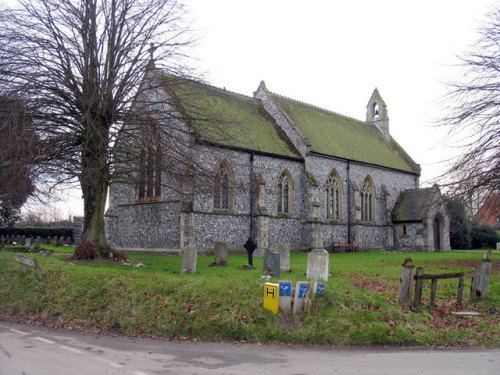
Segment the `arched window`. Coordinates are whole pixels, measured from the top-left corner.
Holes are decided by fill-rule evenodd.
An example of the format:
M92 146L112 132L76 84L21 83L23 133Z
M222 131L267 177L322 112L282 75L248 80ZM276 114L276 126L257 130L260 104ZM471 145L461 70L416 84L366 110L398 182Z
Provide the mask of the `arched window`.
M361 192L361 221L373 221L375 217L375 193L373 183L369 176L367 177L364 182Z
M340 220L341 216L342 194L342 186L340 178L337 172L333 170L328 179L326 184L327 206L327 218L333 220Z
M376 102L374 103L373 104L373 111L374 119L376 120L380 118L380 108L378 103Z
M291 177L288 170L283 171L278 180L278 213L292 213L293 191L293 185Z
M158 141L153 141L149 138L149 142L145 142L139 155L139 165L137 187L137 199L140 201L146 201L158 199L161 195L161 189L162 185L161 180L162 152Z
M227 162L223 161L218 166L215 171L214 192L214 208L217 209L230 210L232 207L232 193L231 189L232 185L232 174L230 166Z

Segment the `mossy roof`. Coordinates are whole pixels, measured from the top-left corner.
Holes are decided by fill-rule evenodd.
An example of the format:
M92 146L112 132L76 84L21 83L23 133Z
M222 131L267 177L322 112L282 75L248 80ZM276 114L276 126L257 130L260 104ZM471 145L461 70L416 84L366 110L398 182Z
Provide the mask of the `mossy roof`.
M374 125L300 102L272 93L273 98L286 113L304 137L310 141L311 151L331 156L368 163L414 173L419 173L417 165L409 161L397 144L386 139Z
M431 188L421 189L413 189L402 191L399 196L392 212L392 218L394 222L417 221L423 221L425 218L430 207L436 203L440 196L439 191L435 186Z
M175 80L168 83L168 91L174 95L178 105L182 110L191 125L191 129L199 139L223 145L291 157L301 158L299 153L282 133L272 117L267 114L259 100L194 81L186 80Z

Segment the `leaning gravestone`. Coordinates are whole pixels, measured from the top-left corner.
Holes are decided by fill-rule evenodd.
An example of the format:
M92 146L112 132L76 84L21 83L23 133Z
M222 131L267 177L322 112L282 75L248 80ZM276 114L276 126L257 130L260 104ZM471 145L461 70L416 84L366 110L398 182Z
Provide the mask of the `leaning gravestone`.
M181 250L182 256L182 273L196 273L197 257L197 249L189 248L184 248Z
M280 243L279 243L277 247L280 255L280 270L284 272L290 272L290 248L288 244Z
M216 242L214 245L214 257L215 257L213 265L222 266L223 266L227 265L228 253L227 245L225 243L221 242Z
M280 274L280 256L278 253L270 251L266 251L263 256L263 273L264 275L271 276L275 278L279 278Z

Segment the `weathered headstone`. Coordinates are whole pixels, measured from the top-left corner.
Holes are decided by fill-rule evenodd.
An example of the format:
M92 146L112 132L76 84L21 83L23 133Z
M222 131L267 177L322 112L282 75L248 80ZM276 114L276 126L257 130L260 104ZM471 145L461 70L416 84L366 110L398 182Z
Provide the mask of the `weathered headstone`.
M280 274L280 256L278 253L270 251L266 251L264 254L263 259L263 274L265 275L269 275L275 278L279 278Z
M496 250L500 250L500 242L497 242L496 245Z
M184 248L181 250L182 256L182 273L196 273L197 257L197 249L191 248Z
M225 243L221 242L216 242L214 245L214 257L215 257L213 265L223 266L227 265L228 251L227 246Z
M32 239L31 237L27 237L26 239L25 237L25 241L24 246L27 248L31 248L32 243Z
M0 247L4 247L6 243L6 240L4 236L2 235L0 238Z
M319 282L315 281L313 285L313 295L316 296L322 296L325 294L326 290L326 284L322 282Z
M24 235L20 237L18 244L19 245L25 246L26 237Z
M404 305L408 305L411 303L411 299L413 282L413 278L414 266L411 258L406 258L402 266L400 277L399 295L398 302Z
M279 285L272 283L264 283L264 294L263 305L264 309L269 311L276 315L278 314L279 308Z
M291 281L279 281L279 310L285 314L290 314L292 311L292 285Z
M54 236L50 241L50 246L58 246L58 243L57 236Z
M328 281L329 275L329 255L327 251L323 249L314 249L308 254L307 267L307 272L306 277L314 281Z
M280 270L284 272L290 272L290 248L288 244L280 243L279 243L277 247L278 251L280 255Z
M296 315L304 311L305 299L309 297L308 296L310 288L310 284L307 282L302 282L300 281L296 283L294 302L293 307L293 315Z
M41 240L40 236L37 236L34 241L34 247L37 251L38 250L40 249L41 241Z
M64 244L64 236L60 236L57 240L57 246L63 246Z

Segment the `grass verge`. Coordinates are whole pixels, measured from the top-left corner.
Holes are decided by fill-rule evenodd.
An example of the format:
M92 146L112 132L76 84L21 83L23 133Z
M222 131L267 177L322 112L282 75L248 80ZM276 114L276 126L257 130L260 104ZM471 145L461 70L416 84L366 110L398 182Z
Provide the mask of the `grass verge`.
M227 267L208 267L214 256L199 256L196 274L180 274L181 257L148 254L130 255L131 265L125 266L120 263L92 262L70 263L67 259L73 248L59 248L54 256L48 257L37 254L28 254L38 260L44 273L44 279L39 282L33 273L23 274L15 261L13 252L0 251L0 317L35 322L56 327L101 332L175 339L194 338L204 340L232 340L236 341L355 345L500 347L500 253L494 252L489 297L483 301L463 307L454 306L454 294L458 280L438 282L437 307L430 309L424 305L418 312L397 305L399 274L404 257L411 255L415 265L424 267L426 272L435 273L469 270L480 261L483 251L457 251L437 253L395 253L373 252L330 255L330 278L325 296L314 299L310 311L294 319L284 316L275 316L262 309L262 258L253 260L256 268L252 270L240 269L246 262L245 255L231 255ZM291 256L292 272L282 274L281 279L294 281L305 280L307 253L298 253ZM450 314L455 310L479 311L479 317L458 317ZM424 303L428 298L430 285L425 284ZM466 282L465 291L471 286Z

